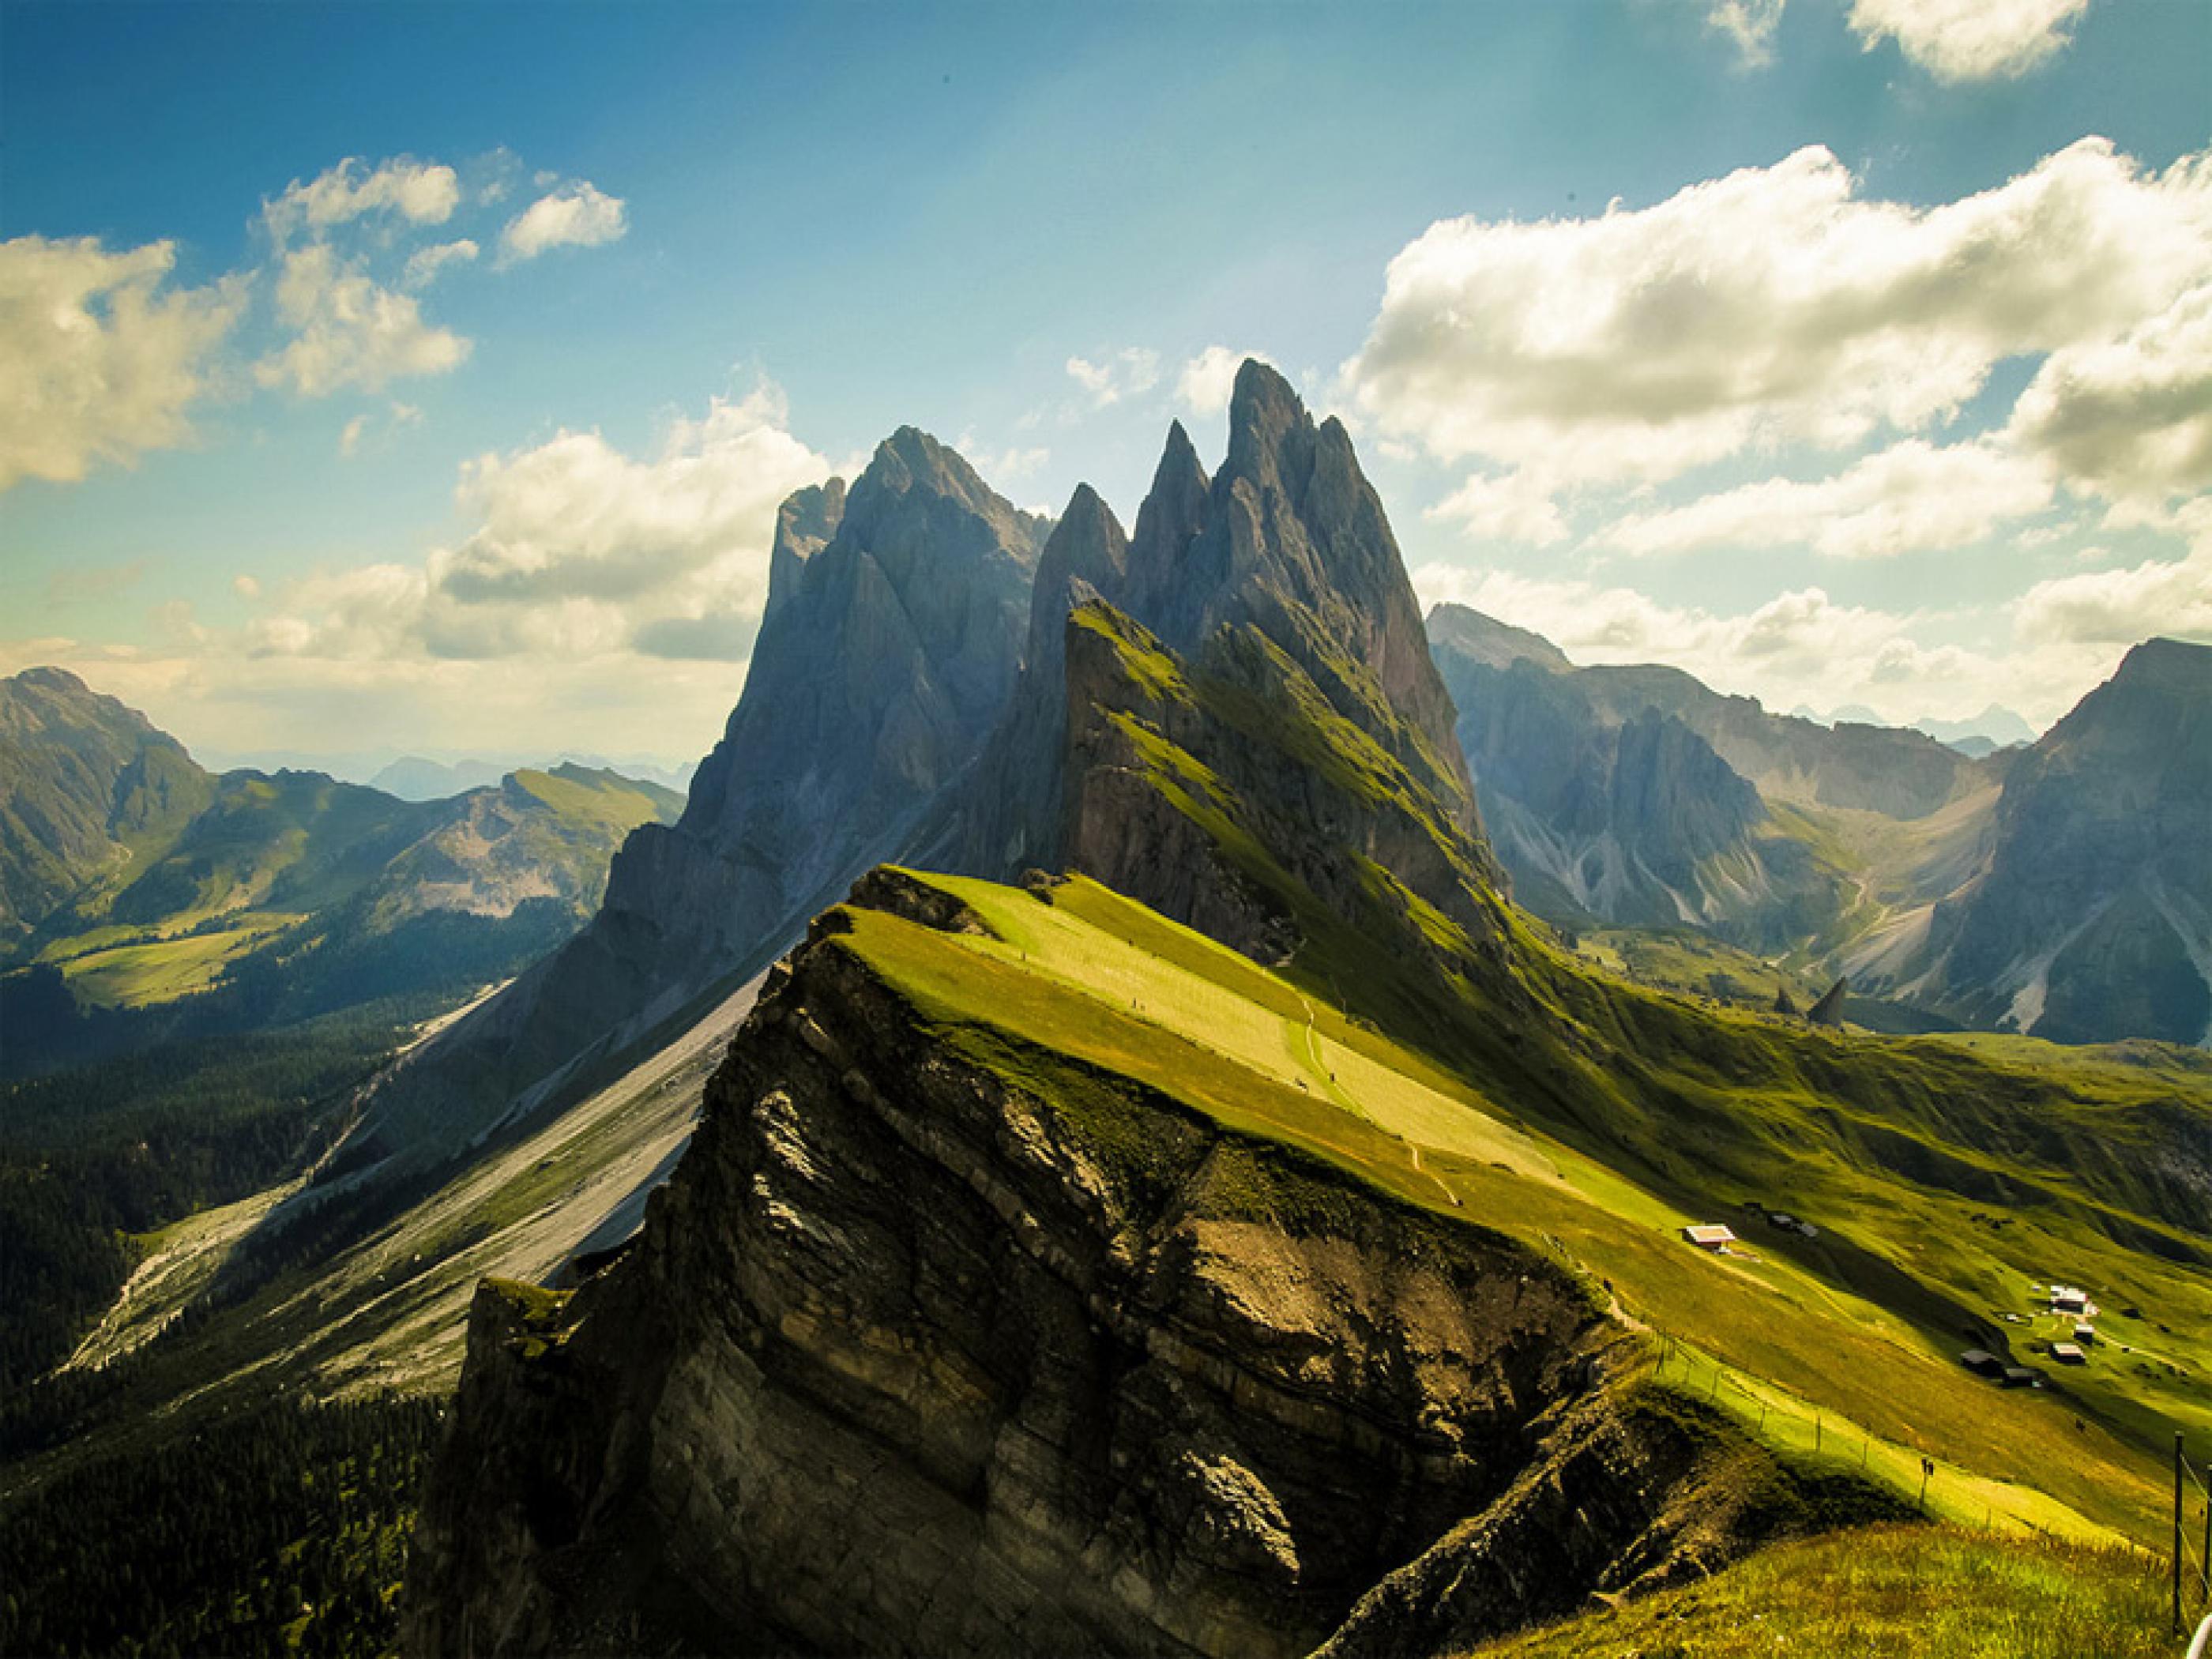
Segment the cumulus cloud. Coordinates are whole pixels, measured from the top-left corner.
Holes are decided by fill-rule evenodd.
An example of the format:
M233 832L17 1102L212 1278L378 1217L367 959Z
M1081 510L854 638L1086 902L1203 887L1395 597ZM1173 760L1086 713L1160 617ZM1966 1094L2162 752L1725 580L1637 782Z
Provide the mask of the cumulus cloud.
M1130 346L1097 362L1074 355L1066 359L1066 371L1090 397L1095 407L1103 408L1151 390L1160 380L1159 354L1147 348Z
M81 480L95 463L128 464L146 451L185 444L193 435L186 411L213 388L218 354L245 308L246 284L234 277L196 289L171 283L176 249L166 240L111 252L96 239L52 240L32 234L0 243L0 490L27 477L61 482Z
M604 245L620 239L627 230L625 202L602 191L587 181L574 180L540 198L509 222L501 234L501 257L507 263L530 259L554 248L568 246L590 246Z
M2198 496L2167 516L2166 527L2184 538L2187 550L2178 559L2145 561L2132 567L2075 573L2038 582L2009 606L2016 631L2022 641L2043 649L2054 646L2128 646L2157 635L2212 643L2212 496Z
M1541 548L1565 541L1569 534L1564 516L1553 498L1551 484L1539 474L1524 469L1495 476L1473 475L1443 501L1428 510L1428 517L1455 523L1469 538L1486 542L1509 542Z
M346 387L375 392L394 379L445 373L459 366L471 350L471 342L449 330L426 323L416 299L379 284L356 262L343 261L328 244L317 242L289 251L283 257L276 289L277 315L292 337L285 346L256 364L255 376L264 386L287 386L306 397L320 397Z
M714 401L701 417L675 421L653 448L631 455L596 434L562 433L536 447L482 457L463 468L456 498L474 527L459 543L416 561L384 560L278 582L240 576L232 587L251 614L238 628L205 628L185 617L154 647L108 649L63 640L0 641L0 664L55 661L139 705L185 738L223 748L328 749L331 730L345 730L349 745L416 744L422 730L449 728L462 710L470 743L536 749L550 729L576 746L628 750L648 722L669 753L703 752L734 702L762 604L775 511L788 491L826 477L829 463L789 434L782 398L767 385L744 398Z
M2054 491L2048 469L2000 443L1983 441L1939 447L1913 438L1863 457L1838 475L1818 480L1767 479L1706 496L1682 506L1630 514L1600 533L1602 544L1637 555L1674 554L1698 549L1804 546L1826 556L1850 559L1881 558L1969 544L2008 523L2036 514L2051 505Z
M2153 174L2092 137L1992 190L1929 209L1862 198L1850 170L1823 148L1693 185L1648 209L1610 208L1600 217L1526 223L1468 217L1437 222L1391 260L1381 311L1343 380L1357 406L1384 433L1417 439L1433 456L1541 466L1563 482L1660 480L1752 447L1796 442L1835 448L1942 422L1978 392L1998 360L2107 342L2162 313L2212 272L2212 164L2199 155Z
M1178 374L1176 392L1179 402L1188 411L1199 416L1213 416L1226 410L1232 397L1236 374L1248 357L1273 365L1273 360L1262 353L1236 349L1218 344L1209 346L1183 364Z
M828 463L788 433L781 395L766 385L743 399L714 401L702 418L674 422L655 454L633 458L596 433L562 432L531 449L482 456L463 465L456 501L477 527L456 546L438 549L419 563L380 562L295 580L275 592L239 641L244 655L391 663L533 658L544 666L631 653L729 661L743 659L764 599L768 549L776 508L792 490L828 476Z
M404 281L410 289L428 285L448 264L471 263L478 258L480 251L477 243L467 237L448 242L431 245L415 251L407 260Z
M753 609L763 597L767 550L776 508L790 491L828 476L828 463L787 432L781 393L766 386L743 399L714 401L703 418L675 422L656 457L633 459L597 434L562 432L541 446L509 456L487 455L465 465L457 498L483 526L441 564L441 587L462 602L571 596L626 600L725 561L751 563Z
M1906 59L1942 82L1954 82L2018 77L2045 64L2069 43L2073 24L2087 8L2088 0L1853 0L1849 15L1850 26L1869 51L1885 40L1894 40Z
M2179 296L2172 306L2118 338L2068 346L2048 356L2014 405L2010 433L2021 446L2046 455L2070 477L2115 500L2150 503L2212 483L2212 279Z
M2157 635L2212 642L2212 557L2197 554L2175 561L2148 561L2130 568L2065 575L2037 584L2014 603L2013 612L2019 632L2026 641L2131 645Z
M1785 0L1712 0L1706 15L1708 27L1729 39L1745 67L1760 67L1772 61L1772 40L1783 15Z
M295 179L279 196L264 203L264 217L272 236L280 245L301 230L314 234L372 214L388 214L418 227L441 224L449 219L461 201L458 175L451 167L398 157L369 169L357 158L347 158L305 185Z
M1964 717L1996 701L2047 723L2108 672L2114 659L2108 648L2050 651L2034 656L1977 649L1920 638L1925 618L1837 601L1818 586L1793 590L1748 611L1733 613L1664 602L1632 587L1427 563L1411 573L1425 603L1457 602L1551 638L1577 662L1593 664L1668 663L1724 691L1757 696L1770 708L1863 703L1899 724L1931 714Z

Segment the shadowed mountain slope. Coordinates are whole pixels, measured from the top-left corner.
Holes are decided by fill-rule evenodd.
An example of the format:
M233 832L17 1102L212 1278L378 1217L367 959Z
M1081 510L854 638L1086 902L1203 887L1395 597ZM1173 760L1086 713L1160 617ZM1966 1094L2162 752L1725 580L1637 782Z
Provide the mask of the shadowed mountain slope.
M349 1164L396 1153L410 1162L447 1155L498 1120L534 1109L663 1024L696 1009L718 984L757 970L865 867L904 849L927 803L971 763L1000 717L1018 671L1037 558L1049 526L994 494L957 454L915 428L903 428L883 442L850 491L836 482L794 495L778 518L767 608L744 690L723 738L697 771L681 819L637 832L614 860L601 912L578 938L380 1085Z
M1997 805L1988 858L1970 882L1936 908L1923 950L1888 969L1942 1007L2063 1042L2093 1041L2131 1035L2212 1046L2212 647L2159 638L2131 649L2114 676L2015 759Z

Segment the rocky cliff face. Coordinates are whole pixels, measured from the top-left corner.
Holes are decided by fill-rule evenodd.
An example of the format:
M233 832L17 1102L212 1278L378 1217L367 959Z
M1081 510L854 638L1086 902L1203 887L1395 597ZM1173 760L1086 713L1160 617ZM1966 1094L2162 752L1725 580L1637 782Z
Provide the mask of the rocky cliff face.
M1563 926L1701 927L1752 949L1789 949L1837 917L1854 891L1846 872L1826 866L1775 822L1757 789L1679 715L1649 703L1618 709L1587 688L1584 673L1514 639L1473 613L1442 606L1434 619L1437 657L1461 712L1457 734L1474 771L1490 831L1522 902Z
M1424 761L1423 746L1401 725L1397 754L1340 714L1325 690L1268 635L1254 624L1224 624L1189 662L1113 607L1094 601L1067 622L1067 742L1063 828L1064 864L1265 962L1287 962L1318 936L1348 928L1427 960L1438 969L1509 982L1503 900L1491 878L1486 848L1462 830L1449 811L1449 775Z
M1027 665L1006 728L927 851L932 864L1008 878L1027 865L1079 869L1273 961L1294 948L1298 927L1280 899L1266 902L1223 848L1197 857L1211 832L1152 790L1113 729L1114 719L1175 729L1166 742L1223 785L1206 798L1343 919L1352 915L1350 889L1375 885L1377 860L1418 894L1495 939L1494 897L1504 881L1484 841L1443 684L1429 656L1415 599L1381 506L1339 422L1314 422L1285 380L1266 365L1248 361L1235 384L1227 459L1209 479L1179 423L1174 425L1130 536L1087 486L1071 501L1033 596ZM1187 696L1159 702L1155 675L1129 675L1101 641L1133 641L1137 658L1164 657ZM1070 629L1070 614L1092 601L1112 609L1115 621Z
M2212 647L2156 639L2130 651L2114 676L2014 762L1996 809L1993 842L1984 868L1937 912L1929 931L1928 987L1942 1003L2064 1042L2140 1036L2212 1044Z
M605 1056L677 1015L724 977L757 970L865 867L908 849L925 808L978 754L1000 719L1018 668L1030 611L1030 590L1048 525L994 495L959 455L911 427L885 440L849 493L837 482L795 495L779 514L766 611L744 690L722 739L698 770L679 822L640 828L612 861L601 911L583 933L382 1086L360 1152L442 1150L520 1101L526 1109Z
M1585 1595L1720 1559L1771 1522L1736 1499L1748 1450L1713 1425L1640 1406L1613 1378L1615 1328L1564 1271L1497 1234L1407 1208L1337 1170L1225 1135L1209 1118L1124 1079L1093 1075L1110 1113L1015 1085L943 1044L874 971L835 912L775 976L711 1086L701 1132L630 1254L567 1300L517 1285L479 1292L461 1399L416 1531L405 1646L416 1652L1133 1652L1269 1655L1436 1652L1572 1606ZM917 927L979 927L956 899L883 872L854 896Z

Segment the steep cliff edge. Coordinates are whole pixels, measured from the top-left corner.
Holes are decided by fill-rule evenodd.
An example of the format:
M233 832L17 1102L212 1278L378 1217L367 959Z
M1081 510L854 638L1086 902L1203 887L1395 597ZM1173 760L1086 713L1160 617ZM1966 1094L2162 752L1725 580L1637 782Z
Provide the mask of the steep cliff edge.
M778 514L764 618L741 696L721 739L699 768L679 821L640 828L613 858L599 915L561 951L380 1080L345 1157L350 1165L386 1158L419 1167L562 1095L658 1029L704 1012L709 994L759 971L869 865L904 852L927 803L971 765L1000 720L1019 667L1031 583L1049 525L996 495L956 452L910 426L884 439L849 492L837 481L793 495Z
M712 1085L700 1136L629 1254L570 1297L495 1284L479 1292L459 1405L417 1529L407 1646L419 1652L652 1650L1180 1653L1427 1653L1571 1608L1587 1595L1713 1563L1808 1512L1801 1483L1720 1425L1624 1382L1635 1345L1567 1270L1499 1232L1397 1198L1328 1158L1233 1127L1200 1105L1026 1040L1018 962L1007 964L1005 1025L950 1036L928 989L933 933L987 925L945 890L879 872L779 971Z

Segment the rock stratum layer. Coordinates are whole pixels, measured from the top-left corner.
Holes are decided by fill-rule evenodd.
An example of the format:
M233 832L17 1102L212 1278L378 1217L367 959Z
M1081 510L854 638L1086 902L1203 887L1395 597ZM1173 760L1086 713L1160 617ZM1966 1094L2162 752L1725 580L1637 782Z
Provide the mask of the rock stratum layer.
M852 912L836 910L775 976L711 1085L699 1138L629 1254L571 1297L493 1283L478 1292L462 1395L417 1530L406 1646L419 1653L645 1650L1018 1653L1395 1654L1437 1651L1735 1552L1800 1502L1790 1479L1716 1424L1644 1401L1614 1376L1625 1334L1569 1273L1500 1234L1411 1208L1317 1159L1235 1135L1181 1103L1104 1073L1027 1089L936 1037L850 937ZM887 871L864 881L854 901L916 928L980 927L956 897Z

